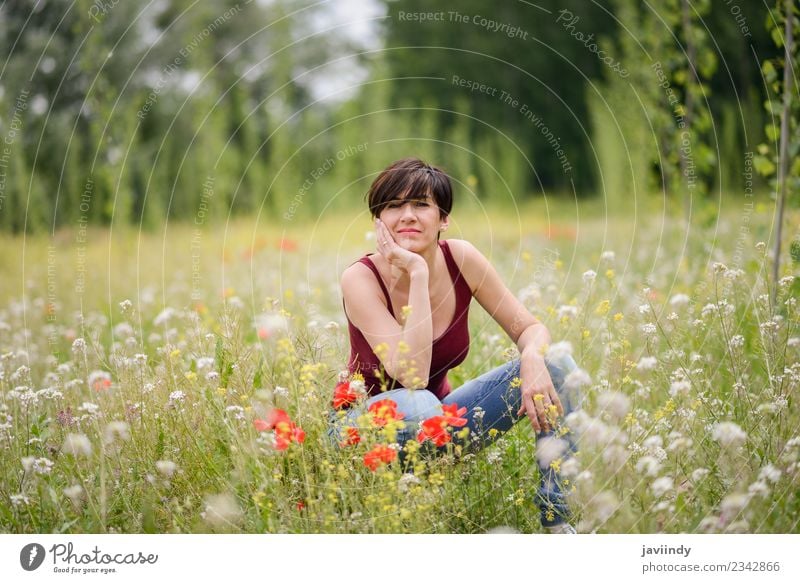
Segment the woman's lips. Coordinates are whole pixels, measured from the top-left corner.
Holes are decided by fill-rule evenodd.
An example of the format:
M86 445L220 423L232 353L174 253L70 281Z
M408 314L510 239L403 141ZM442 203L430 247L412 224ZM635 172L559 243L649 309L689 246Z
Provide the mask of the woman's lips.
M404 230L399 230L398 233L403 234L408 234L410 233L417 234L421 232L419 230L409 229L402 229Z

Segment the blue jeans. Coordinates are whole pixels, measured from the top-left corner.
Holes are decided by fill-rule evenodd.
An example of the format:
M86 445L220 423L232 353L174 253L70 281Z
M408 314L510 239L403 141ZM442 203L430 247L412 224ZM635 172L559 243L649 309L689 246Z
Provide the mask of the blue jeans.
M330 440L337 444L345 440L344 426L358 427L357 420L372 403L385 399L396 401L398 411L404 414L405 428L397 432L397 441L402 446L406 441L416 439L419 424L426 419L442 412L441 406L456 403L459 408L466 406L469 432L466 442L461 441L454 435L453 442L462 444L468 451L479 450L491 444L498 435L506 432L519 421L529 422L527 415L518 416L516 413L522 405L520 388L511 382L520 376L520 360L515 359L467 382L450 393L441 401L428 390L395 389L370 397L362 406L351 408L342 418L332 411L328 433ZM536 500L541 513L542 526L551 526L569 520L569 511L559 474L548 459L537 456L541 480ZM570 355L566 355L555 362L546 359L546 366L564 409L565 416L581 407L579 387L565 387L565 377L578 367ZM562 460L576 451L576 444L571 433L562 436L566 446ZM552 431L537 433L537 446L553 435ZM478 406L484 414L475 415ZM399 457L402 464L403 456L402 449ZM439 451L447 451L443 446Z

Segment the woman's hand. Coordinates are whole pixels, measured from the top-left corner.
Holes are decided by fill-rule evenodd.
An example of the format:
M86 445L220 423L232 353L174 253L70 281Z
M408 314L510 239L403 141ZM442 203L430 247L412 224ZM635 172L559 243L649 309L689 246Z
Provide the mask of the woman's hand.
M379 218L375 220L376 230L376 241L377 251L393 266L410 274L423 270L427 272L427 264L421 256L404 248L397 244L391 233Z
M520 377L521 381L522 405L516 415L526 413L534 429L538 433L551 430L554 426L556 415L564 415L563 407L554 387L543 357L537 354L533 355L522 354L521 359Z

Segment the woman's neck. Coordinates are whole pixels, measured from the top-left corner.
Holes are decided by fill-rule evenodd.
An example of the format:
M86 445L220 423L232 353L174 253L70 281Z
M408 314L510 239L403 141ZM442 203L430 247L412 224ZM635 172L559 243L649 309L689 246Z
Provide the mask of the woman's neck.
M434 282L438 279L436 275L440 252L439 251L440 247L438 242L419 254L425 261L428 267L429 279L429 287L432 287ZM395 267L391 266L391 279L390 288L397 289L408 290L410 286L410 278L407 272Z

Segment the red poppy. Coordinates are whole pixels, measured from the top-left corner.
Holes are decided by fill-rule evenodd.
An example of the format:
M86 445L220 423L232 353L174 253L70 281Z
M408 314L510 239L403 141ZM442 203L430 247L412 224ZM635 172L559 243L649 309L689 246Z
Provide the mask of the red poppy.
M352 405L358 398L359 394L351 389L350 382L346 381L337 384L334 390L333 405L334 409L340 409L346 406Z
M287 413L281 409L273 409L267 416L266 420L258 419L254 419L254 427L259 431L273 430L275 439L274 447L278 450L286 450L291 442L299 443L303 443L305 438L305 432L292 421Z
M550 224L546 230L546 237L549 239L561 238L575 240L577 233L574 227L555 224Z
M393 461L397 456L396 450L386 445L375 445L372 450L364 454L363 460L365 465L372 471L376 471L379 466L383 464L387 464Z
M443 415L439 415L428 418L421 424L421 428L417 436L418 441L421 443L430 438L438 448L450 442L452 437L448 427L461 427L467 424L468 420L462 416L466 415L467 407L458 408L457 403L447 405L442 405Z
M417 439L421 443L430 438L438 448L451 441L451 435L447 430L449 424L444 416L435 416L425 420L421 425L421 429L418 433Z
M449 425L456 427L461 427L467 424L468 420L463 417L467 411L466 407L458 408L457 403L442 406L443 412L443 416Z
M358 444L361 440L361 438L357 428L353 427L347 427L346 429L347 437L344 441L340 442L340 446L344 447Z
M285 238L281 238L279 242L279 250L291 252L296 251L298 246L296 241L291 239Z
M389 421L399 420L404 418L404 414L397 411L397 403L390 399L383 399L373 403L368 407L368 411L372 414L372 421L377 426L386 426Z

